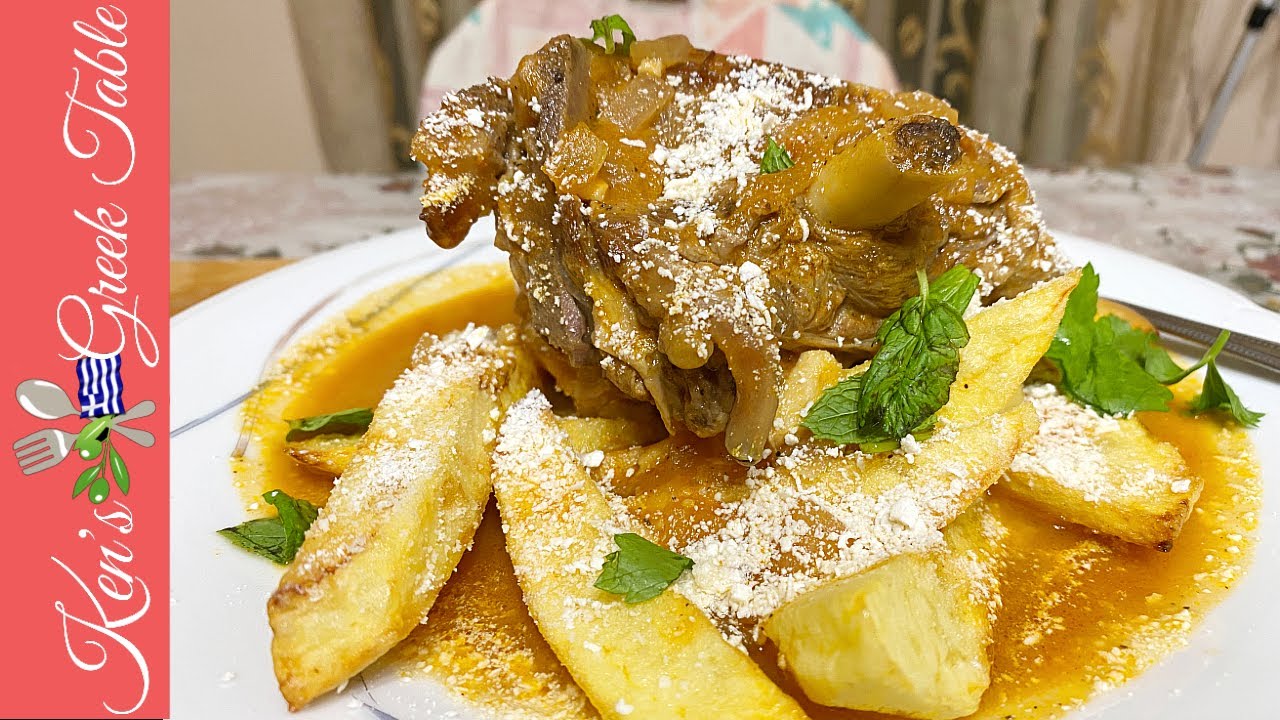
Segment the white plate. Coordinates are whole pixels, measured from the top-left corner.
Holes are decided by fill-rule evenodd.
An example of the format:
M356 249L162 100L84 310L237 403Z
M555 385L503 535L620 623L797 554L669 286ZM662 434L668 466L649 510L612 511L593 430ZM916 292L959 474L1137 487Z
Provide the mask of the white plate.
M237 402L254 384L279 343L309 329L367 293L402 278L452 264L503 259L491 245L494 225L488 220L477 225L463 245L448 253L433 246L420 229L395 233L320 255L257 278L185 311L172 320L172 429L188 428L174 438L172 448L172 700L173 718L293 717L302 720L379 717L367 703L396 718L480 718L480 713L451 701L441 689L423 682L410 685L394 680L354 680L345 693L330 696L290 716L277 689L269 657L265 602L280 576L277 567L231 546L213 531L243 521L242 505L231 485L228 457L236 442L239 420ZM1207 717L1262 718L1271 716L1280 631L1280 527L1280 445L1274 442L1280 422L1280 385L1230 369L1224 374L1250 406L1269 414L1255 438L1265 477L1264 515L1256 559L1245 579L1196 631L1190 646L1119 690L1104 693L1072 717L1199 719ZM1109 295L1280 342L1280 317L1223 287L1162 263L1078 237L1057 236L1071 258L1092 261L1104 279L1103 292Z

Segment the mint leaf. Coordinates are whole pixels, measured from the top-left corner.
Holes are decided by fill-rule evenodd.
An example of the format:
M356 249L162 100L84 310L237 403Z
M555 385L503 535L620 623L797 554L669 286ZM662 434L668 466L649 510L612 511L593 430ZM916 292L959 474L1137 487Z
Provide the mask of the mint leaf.
M620 46L620 50L624 54L629 53L631 44L636 38L628 23L618 14L612 14L593 21L589 24L594 35L587 41L593 43L597 40L603 40L606 54L614 54L616 46ZM621 41L615 41L614 32L620 33Z
M980 278L964 266L957 266L948 270L929 283L929 293L932 298L945 304L963 316L980 284Z
M826 390L810 409L803 420L803 425L809 429L815 437L841 445L858 443L862 438L858 421L859 415L858 407L861 395L862 375L855 375L844 379Z
M771 137L767 137L767 143L761 159L760 170L762 174L768 174L785 170L795 165L785 148Z
M901 308L884 321L876 336L882 345L864 374L846 379L826 391L813 406L802 423L818 438L841 444L859 444L864 451L875 452L896 447L898 440L913 432L930 429L935 413L946 404L959 367L959 351L970 339L961 313L977 288L976 276L962 266L946 273L931 285L920 272L921 295L908 299Z
M593 586L611 594L624 595L625 603L632 604L655 598L674 582L683 572L692 568L694 564L692 560L653 543L634 533L622 533L614 536L614 542L619 549L606 556L602 572Z
M222 529L216 532L240 547L268 558L279 564L286 565L292 562L305 537L305 532L315 520L318 514L317 508L308 501L293 498L279 489L264 493L263 498L277 509L278 517L253 519L235 526Z
M263 498L277 509L279 519L284 526L286 542L292 549L289 554L291 560L293 555L302 544L306 531L315 520L319 511L308 501L296 499L279 490L273 490L264 494Z
M1264 413L1253 411L1245 407L1231 387L1223 379L1214 361L1210 360L1207 364L1206 374L1201 394L1192 401L1189 408L1193 414L1200 414L1214 410L1225 412L1240 425L1251 428L1257 426Z
M962 316L949 306L923 296L908 301L899 312L897 322L882 328L882 346L864 375L859 410L862 426L878 427L886 437L900 439L946 404L958 369L958 350L967 344L969 337Z
M298 419L286 420L290 428L285 441L296 441L320 434L334 434L355 435L362 434L369 426L373 417L373 410L366 408L353 408L333 413L306 417Z

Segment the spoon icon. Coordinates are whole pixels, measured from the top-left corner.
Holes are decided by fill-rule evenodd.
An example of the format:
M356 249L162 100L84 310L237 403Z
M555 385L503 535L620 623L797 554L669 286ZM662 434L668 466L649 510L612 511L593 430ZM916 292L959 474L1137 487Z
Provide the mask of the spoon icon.
M28 414L43 420L52 420L75 415L79 416L79 411L61 387L48 381L39 379L30 379L23 382L17 387L16 394L18 403ZM123 422L148 416L154 413L156 407L153 401L147 400L140 403L115 419L113 430L143 447L154 446L155 439L153 434L147 431L123 426Z
M30 379L21 383L18 387L16 393L18 404L29 414L42 420L51 420L79 414L79 410L73 405L63 389L59 386L46 380Z

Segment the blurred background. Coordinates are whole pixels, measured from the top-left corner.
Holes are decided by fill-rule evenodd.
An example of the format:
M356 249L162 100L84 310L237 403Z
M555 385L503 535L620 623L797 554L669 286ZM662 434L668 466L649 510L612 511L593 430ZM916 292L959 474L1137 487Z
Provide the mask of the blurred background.
M583 32L585 19L621 11L641 37L684 30L698 44L734 52L759 44L771 59L910 89L919 88L947 98L960 112L964 123L984 130L1032 164L1175 162L1186 158L1253 6L1251 0L745 0L649 3L551 0L361 0L179 0L173 3L173 176L178 179L213 170L377 172L408 166L407 142L424 107L424 92L468 84L488 74L509 75L517 59L556 32ZM1280 165L1280 31L1262 33L1206 160L1212 165ZM872 41L891 66L883 73L848 60L850 46ZM810 52L786 52L796 45L785 40L794 34Z
M986 132L1020 155L1049 227L1121 245L1218 280L1280 310L1280 20L1259 30L1221 121L1199 164L1186 162L1250 19L1260 19L1251 0L173 0L172 18L171 241L175 311L228 285L288 261L378 234L417 225L419 178L406 148L419 119L437 106L444 92L512 72L519 58L560 32L587 36L589 19L620 12L641 38L684 32L698 46L761 57L859 82L903 89L923 89L946 98L959 110L962 122Z

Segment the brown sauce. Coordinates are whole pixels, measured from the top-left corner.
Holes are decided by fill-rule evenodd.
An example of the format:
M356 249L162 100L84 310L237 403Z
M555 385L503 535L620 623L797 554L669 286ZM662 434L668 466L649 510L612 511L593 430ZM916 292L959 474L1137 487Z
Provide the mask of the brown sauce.
M1192 471L1205 479L1204 493L1170 553L1162 553L1124 543L1057 520L993 489L987 499L1009 530L1010 559L1000 576L1002 601L992 652L992 683L975 718L1050 718L1137 674L1184 643L1195 623L1222 598L1248 565L1261 495L1260 482L1245 433L1177 411L1144 414L1139 418L1154 434L1178 447ZM472 547L440 595L428 621L376 666L381 670L433 677L466 699L494 710L500 717L598 717L544 641L524 607L492 504ZM356 406L373 406L406 365L419 334L463 327L468 323L501 323L513 319L510 285L488 286L382 324L369 323L359 332L335 332L330 339L305 344L312 356L299 358L287 383L269 383L248 405L246 424L254 445L237 467L237 481L250 501L273 487L322 503L333 479L301 467L283 452L284 425L279 419ZM682 536L686 524L709 515L708 494L740 486L741 468L725 457L720 442L679 441L680 448L665 465L613 481L639 515L647 515L656 540ZM814 719L888 717L813 705L772 661L769 647L754 653L769 674L800 700ZM1175 389L1183 404L1197 389L1189 382Z

